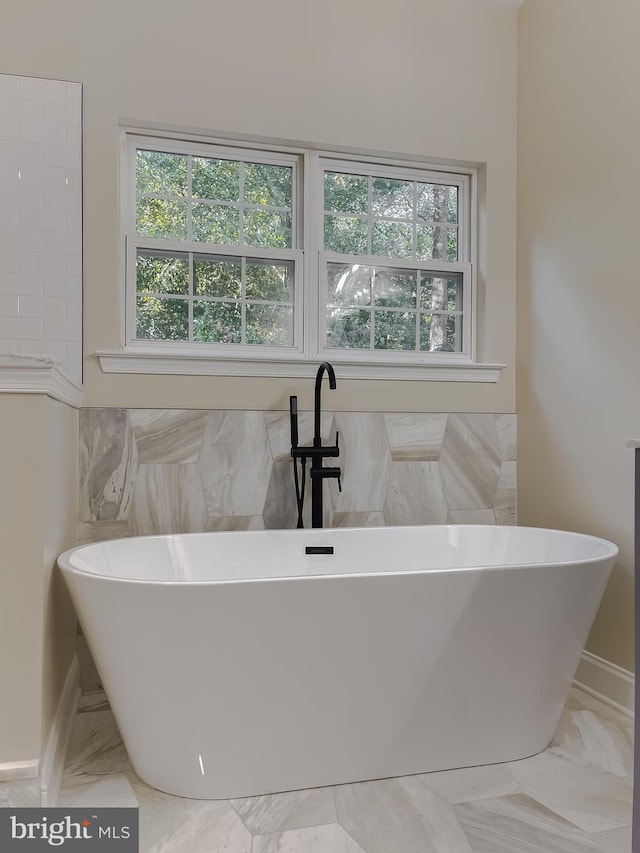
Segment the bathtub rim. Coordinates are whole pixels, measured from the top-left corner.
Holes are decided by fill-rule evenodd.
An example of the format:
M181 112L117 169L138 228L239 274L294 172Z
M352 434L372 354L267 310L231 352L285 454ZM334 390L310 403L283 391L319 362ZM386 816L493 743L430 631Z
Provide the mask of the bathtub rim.
M563 566L584 565L610 560L614 561L619 554L619 547L609 540L594 535L560 529L530 526L486 524L427 524L361 527L321 528L225 531L205 531L185 533L156 534L122 537L77 545L64 551L58 556L56 563L63 572L116 583L168 587L207 587L232 584L243 584L337 578L350 578L398 577L421 574L444 574L475 571L496 571L533 569L559 565ZM442 568L424 568L388 571L336 572L325 571L303 574L284 574L271 577L229 578L203 580L144 578L134 578L109 575L72 565L71 559L74 554L96 546L108 545L112 542L126 542L130 540L169 540L188 537L221 536L234 536L240 533L252 538L271 533L289 533L297 536L344 531L366 531L415 530L416 528L485 529L511 531L515 529L560 535L592 541L606 547L606 553L586 558L559 561L552 560L497 564L483 564L467 566Z

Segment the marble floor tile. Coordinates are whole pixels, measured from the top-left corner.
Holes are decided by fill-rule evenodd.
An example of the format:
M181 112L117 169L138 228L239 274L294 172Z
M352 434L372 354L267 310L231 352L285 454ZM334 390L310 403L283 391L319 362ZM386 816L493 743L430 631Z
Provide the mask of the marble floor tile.
M98 775L121 772L129 760L112 713L111 709L78 714L73 729L65 770L65 776L70 775L87 774Z
M457 819L453 807L426 785L421 777L404 777L391 779L337 786L335 790L338 821L356 841L369 853L393 853L398 850L404 853L471 853L471 848Z
M110 710L109 703L103 690L82 693L79 702L78 709L78 713L89 713L100 710Z
M253 840L252 853L367 853L342 827L335 824L257 836Z
M482 798L494 798L520 792L518 784L506 765L498 764L433 772L418 776L429 787L449 803L454 804Z
M588 835L526 795L516 794L493 799L481 799L455 806L455 812L469 840L473 853L551 853L585 853L599 850L598 841L591 839Z
M169 795L150 787L140 779L128 764L126 773L139 803L140 835L140 853L223 853L251 853L251 834L229 802L222 800L213 801L189 799Z
M631 718L604 703L580 689L576 687L571 687L564 711L583 710L585 709L593 711L599 718L605 718L615 721L621 728L630 725L632 729L633 722Z
M582 764L592 765L622 778L631 778L633 771L633 748L632 741L627 732L621 729L614 721L599 716L587 709L563 713L551 745L551 752Z
M509 769L524 792L537 801L586 832L596 833L629 825L631 819L632 787L628 782L606 771L584 764L576 764L548 750L541 754L509 764Z
M24 779L16 779L0 782L0 807L36 807L41 805L41 800L40 781L39 777Z
M152 788L137 777L129 762L112 715L101 692L84 697L76 721L60 796L61 806L140 806L140 853L318 853L589 853L630 853L631 791L628 775L632 759L632 720L573 689L551 747L537 756L515 762L226 801L206 801L174 797ZM0 805L38 805L34 802L10 801L6 784L0 784Z
M632 853L632 832L631 827L626 827L597 834L593 838L597 840L604 853Z
M318 825L335 823L337 819L333 788L327 787L308 790L297 791L231 800L231 804L252 834L268 834Z
M57 805L61 807L94 807L98 804L103 807L138 807L138 800L127 777L124 773L111 773L103 775L85 775L65 776L60 792Z

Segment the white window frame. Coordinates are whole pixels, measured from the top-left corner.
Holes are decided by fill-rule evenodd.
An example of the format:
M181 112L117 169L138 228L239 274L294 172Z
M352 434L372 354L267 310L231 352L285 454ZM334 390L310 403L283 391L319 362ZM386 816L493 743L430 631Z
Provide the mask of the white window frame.
M121 245L122 258L120 350L97 353L104 372L295 377L313 375L319 360L329 359L345 378L370 378L497 382L504 365L481 364L476 361L476 236L477 174L473 168L445 166L398 157L374 156L366 152L337 151L245 138L208 137L123 127L121 139ZM202 243L148 238L136 234L135 214L136 204L135 158L136 148L236 159L244 153L247 161L293 165L295 178L292 202L292 248L283 250L208 244L204 253L293 260L295 267L294 308L294 347L166 341L135 340L135 317L136 297L135 260L137 247L203 253ZM345 256L323 250L323 177L324 169L458 186L458 262L392 260L373 256L354 256L358 262L389 267L463 273L463 352L408 352L381 350L340 349L322 346L326 313L326 263L345 260Z

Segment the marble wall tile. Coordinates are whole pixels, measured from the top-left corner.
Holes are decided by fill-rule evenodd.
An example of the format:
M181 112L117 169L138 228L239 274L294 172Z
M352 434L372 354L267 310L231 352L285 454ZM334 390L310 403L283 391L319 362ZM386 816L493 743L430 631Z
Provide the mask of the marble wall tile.
M109 521L126 519L135 483L137 463L137 452L131 428L130 414L127 410L114 408L80 409L79 422L79 521Z
M263 516L209 516L206 525L206 531L210 532L219 531L248 530L265 530Z
M384 507L384 517L386 525L419 524L437 524L446 522L448 510L440 468L437 462L394 461L391 466L391 472Z
M501 458L503 462L517 460L517 416L514 414L496 414L495 419Z
M264 416L268 439L273 459L278 460L282 458L290 459L291 441L290 416L289 412L265 412ZM298 446L312 445L314 434L314 413L309 411L298 411ZM333 424L334 415L330 412L323 412L321 416L321 435L324 444L335 443L335 428Z
M107 521L79 522L77 526L77 531L78 545L108 540L130 536L130 530L128 521L122 520L120 521Z
M385 526L384 516L382 512L335 512L333 519L333 527L374 527Z
M265 529L290 529L296 527L298 514L296 501L292 458L283 456L273 462L267 493L265 499L263 515ZM307 465L307 473L305 489L305 503L303 516L305 527L311 527L310 479Z
M449 509L472 509L493 508L501 466L501 456L495 416L482 414L449 414L440 456L440 464Z
M488 524L492 525L496 523L494 511L491 509L481 509L477 510L449 510L447 516L446 522L449 524Z
M289 412L85 409L80 412L80 499L78 540L82 543L139 534L204 530L289 529L298 524L290 445ZM516 415L323 412L321 424L323 443L334 443L336 430L340 431L341 455L324 463L342 467L342 494L333 479L324 483L324 526L371 526L426 523L516 523ZM313 412L299 412L299 444L313 443ZM307 470L304 524L311 527L311 485Z
M132 426L140 463L193 463L198 461L204 434L207 412L194 410L131 410Z
M263 514L273 462L268 442L263 413L247 411L213 411L208 413L199 464L205 496L207 511L210 516L228 516L237 515L254 516Z
M340 435L341 455L335 462L342 468L342 492L338 491L336 481L331 480L329 484L336 512L367 512L383 510L391 468L391 457L387 433L383 415L379 413L351 413L341 412L335 414L335 423Z
M447 414L385 414L384 418L387 431L391 453L392 461L438 461L445 430L447 418Z
M516 524L517 516L517 463L513 461L502 462L494 502L495 523L499 524L512 525Z
M130 526L132 535L148 535L166 533L198 532L205 530L207 523L207 511L200 471L196 464L140 464L130 514Z

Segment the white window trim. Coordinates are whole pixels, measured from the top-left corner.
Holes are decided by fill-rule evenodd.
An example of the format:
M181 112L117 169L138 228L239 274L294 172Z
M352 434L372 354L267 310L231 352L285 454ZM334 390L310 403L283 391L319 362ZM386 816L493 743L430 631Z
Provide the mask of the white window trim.
M354 161L375 173L384 160L384 171L406 176L407 169L418 168L459 184L461 175L469 175L469 210L475 209L477 193L475 169L467 167L456 168L455 172L432 162L361 151L335 151L292 143L274 143L248 137L236 139L125 127L121 131L121 213L120 266L123 271L120 283L120 349L96 352L103 373L116 373L284 377L295 378L315 375L318 360L329 359L344 378L482 382L497 383L506 364L476 362L476 267L465 260L445 267L453 271L464 270L471 279L471 288L466 288L464 312L468 327L468 351L461 353L420 353L409 362L401 352L350 351L346 359L340 350L321 347L319 337L322 286L318 288L317 299L301 299L301 281L309 281L318 275L318 268L332 253L320 252L318 216L322 215L317 176L325 167L352 168ZM197 343L198 351L190 344L127 340L125 305L131 311L133 288L126 292L125 273L126 262L125 235L131 233L132 192L135 188L130 148L142 145L148 149L167 150L167 142L176 153L193 153L199 143L217 143L221 154L246 147L255 162L255 148L261 148L268 163L280 158L289 165L298 156L302 163L296 184L299 192L308 194L303 210L307 213L298 216L295 243L306 247L304 254L298 249L287 250L298 268L294 321L298 330L295 348L251 347ZM464 243L464 258L476 258L476 233L468 221L459 222L459 241ZM243 249L246 256L269 257L272 252L268 249ZM185 241L177 241L172 247L181 251L201 251ZM157 240L157 248L170 248L168 241ZM394 262L399 266L412 266L412 262ZM228 254L228 247L220 246L220 254ZM137 239L129 236L129 244L138 244ZM428 264L436 268L440 265L435 261ZM151 241L145 238L142 242L147 246Z

